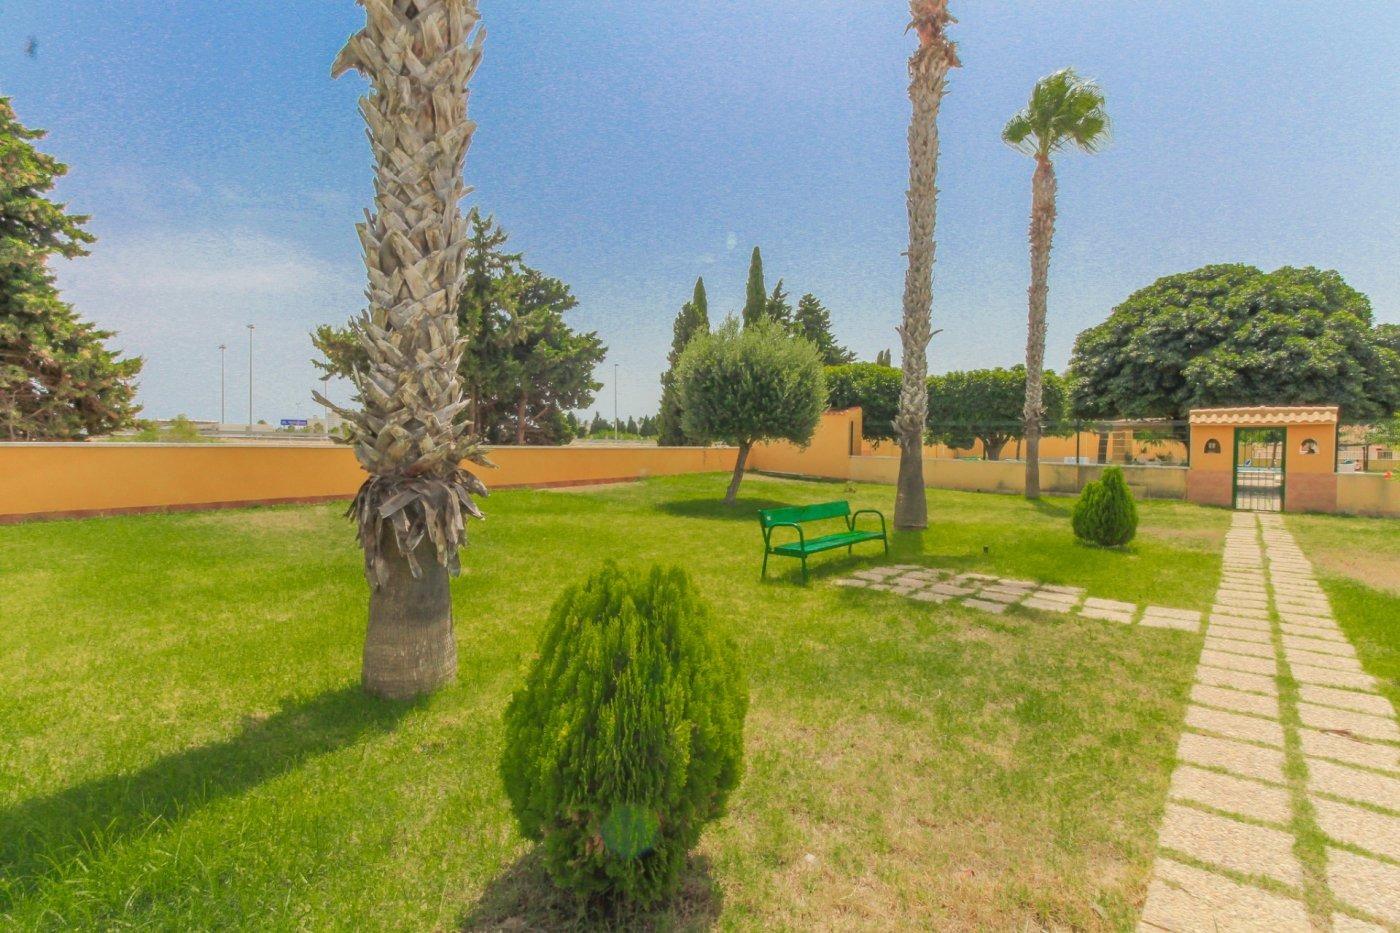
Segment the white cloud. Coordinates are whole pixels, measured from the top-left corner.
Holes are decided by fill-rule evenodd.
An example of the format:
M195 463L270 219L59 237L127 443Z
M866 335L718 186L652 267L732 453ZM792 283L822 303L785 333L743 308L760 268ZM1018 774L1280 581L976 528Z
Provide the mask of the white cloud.
M726 250L731 252L737 248L738 244L738 238L737 233L730 231L725 238Z

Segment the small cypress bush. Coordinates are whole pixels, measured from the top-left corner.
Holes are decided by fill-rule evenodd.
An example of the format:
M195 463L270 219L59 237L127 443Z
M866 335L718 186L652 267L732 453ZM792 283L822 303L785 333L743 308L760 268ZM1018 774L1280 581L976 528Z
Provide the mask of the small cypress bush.
M505 788L524 836L542 842L546 865L558 885L585 897L614 899L648 907L673 892L687 857L706 823L720 816L742 773L743 726L748 704L747 689L731 643L712 634L712 614L681 570L654 567L648 572L627 572L609 564L581 585L568 588L554 606L523 686L516 691L505 712L506 746L501 765Z
M1121 468L1114 466L1106 469L1101 478L1086 485L1073 511L1072 522L1075 535L1086 542L1106 547L1122 546L1132 540L1135 535L1138 519L1136 507Z

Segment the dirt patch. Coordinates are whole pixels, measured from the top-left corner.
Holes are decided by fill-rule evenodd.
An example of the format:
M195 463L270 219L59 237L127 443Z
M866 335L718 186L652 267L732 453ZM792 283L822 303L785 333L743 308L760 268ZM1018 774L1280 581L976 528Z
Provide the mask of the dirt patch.
M190 523L197 526L225 528L244 532L257 531L297 532L323 529L339 519L340 507L329 509L317 506L289 506L224 510L196 513L189 518Z
M1372 588L1400 596L1400 567L1393 555L1372 553L1363 551L1338 551L1313 549L1310 556L1318 570L1325 574L1347 577Z

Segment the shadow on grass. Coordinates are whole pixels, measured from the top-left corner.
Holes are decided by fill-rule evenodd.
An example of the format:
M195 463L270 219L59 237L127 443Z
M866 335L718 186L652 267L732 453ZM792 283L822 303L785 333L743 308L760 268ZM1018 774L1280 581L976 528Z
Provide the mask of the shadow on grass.
M700 855L689 859L676 895L668 902L648 910L583 901L558 888L549 876L538 847L533 847L486 887L484 893L459 924L464 931L529 930L607 930L611 931L704 930L714 926L722 910L723 894L712 878L709 859Z
M679 517L752 522L757 529L758 516L757 512L762 509L793 506L793 503L761 498L738 497L732 505L724 503L722 493L713 499L681 499L657 503L655 507L658 511Z
M1038 512L1049 517L1062 518L1067 520L1072 516L1073 502L1051 501L1040 498L1030 501L1034 509Z
M0 811L0 912L30 890L47 875L61 874L73 859L89 861L131 837L161 832L207 804L245 792L270 779L290 771L308 759L349 746L366 736L388 732L416 703L393 703L366 697L356 685L302 700L287 702L276 712L264 717L245 716L240 732L228 739L166 755L135 772L99 778Z

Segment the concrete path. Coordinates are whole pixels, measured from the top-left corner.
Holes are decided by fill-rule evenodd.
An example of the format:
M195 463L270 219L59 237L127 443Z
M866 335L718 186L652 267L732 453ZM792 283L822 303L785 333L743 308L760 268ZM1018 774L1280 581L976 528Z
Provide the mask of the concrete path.
M1311 567L1278 515L1237 514L1226 539L1222 580L1209 618L1159 840L1159 851L1140 924L1142 931L1306 930L1400 930L1400 730L1388 699L1380 695L1336 622Z

